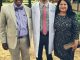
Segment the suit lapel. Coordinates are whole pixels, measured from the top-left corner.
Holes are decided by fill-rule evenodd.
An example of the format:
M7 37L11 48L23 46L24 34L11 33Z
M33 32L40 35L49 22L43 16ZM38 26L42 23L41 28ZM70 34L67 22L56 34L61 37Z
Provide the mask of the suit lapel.
M29 20L30 16L28 15L30 14L26 6L24 5L23 5L27 18L27 25L28 23L27 27L29 32L29 25L30 21L29 23L30 18Z
M51 5L53 4L49 3L49 25L50 27L53 23L54 25L54 21L55 13L55 7Z
M27 8L25 8L27 7L23 5L24 8L27 16L28 19L29 17L29 13Z
M12 18L17 28L17 26L16 17L14 7L12 3L11 5L11 9L10 10Z
M37 18L35 22L36 24L36 21L38 25L37 26L40 30L39 26L40 28L40 13L39 2L38 2L35 7L35 12L34 13L36 18Z
M52 17L51 14L52 14L51 11L52 9L50 3L49 4L49 24L52 24L51 23L52 21L50 20L52 20L51 17ZM49 25L49 26L50 26L50 25Z
M55 12L55 5L54 5L50 3L49 4L49 52L48 50L49 54L51 53L53 49L53 45L54 35L54 24Z
M38 2L34 8L34 14L33 14L35 18L33 22L34 22L34 29L37 29L33 32L35 32L35 36L34 37L36 41L34 42L36 42L35 47L36 45L36 56L38 56L39 45L40 37L40 13L39 2Z

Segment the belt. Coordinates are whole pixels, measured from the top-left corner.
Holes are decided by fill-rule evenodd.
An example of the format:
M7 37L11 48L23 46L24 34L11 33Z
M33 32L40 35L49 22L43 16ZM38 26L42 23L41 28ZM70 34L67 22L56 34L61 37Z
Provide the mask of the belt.
M46 35L44 35L42 31L40 31L40 34L44 36L47 36L49 35L49 30Z
M28 36L26 35L24 36L19 36L18 39L23 38Z

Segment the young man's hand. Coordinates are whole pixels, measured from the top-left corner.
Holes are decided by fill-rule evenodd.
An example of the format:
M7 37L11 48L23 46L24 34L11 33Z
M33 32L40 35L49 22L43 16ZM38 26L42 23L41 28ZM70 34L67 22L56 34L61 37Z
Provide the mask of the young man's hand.
M8 49L8 44L6 43L2 43L2 46L4 50L8 50L9 48Z

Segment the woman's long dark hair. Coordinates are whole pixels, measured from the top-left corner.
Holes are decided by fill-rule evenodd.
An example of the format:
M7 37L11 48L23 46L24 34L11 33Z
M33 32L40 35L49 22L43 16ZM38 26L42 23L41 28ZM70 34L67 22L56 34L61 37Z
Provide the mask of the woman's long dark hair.
M71 4L69 0L63 0L67 3L68 7L67 12L66 12L68 17L73 16L71 15L75 15L75 13L73 12ZM56 7L56 13L54 14L58 15L60 13L59 6L62 0L59 0Z

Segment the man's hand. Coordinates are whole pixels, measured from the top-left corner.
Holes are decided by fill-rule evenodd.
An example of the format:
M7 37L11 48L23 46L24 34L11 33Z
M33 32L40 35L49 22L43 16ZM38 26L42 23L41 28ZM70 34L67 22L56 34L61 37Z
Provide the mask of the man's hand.
M2 46L4 50L8 50L8 44L6 43L2 43Z
M80 45L80 44L79 40L75 40L75 41L64 45L64 49L66 50L70 48L72 48L73 51L79 47Z

